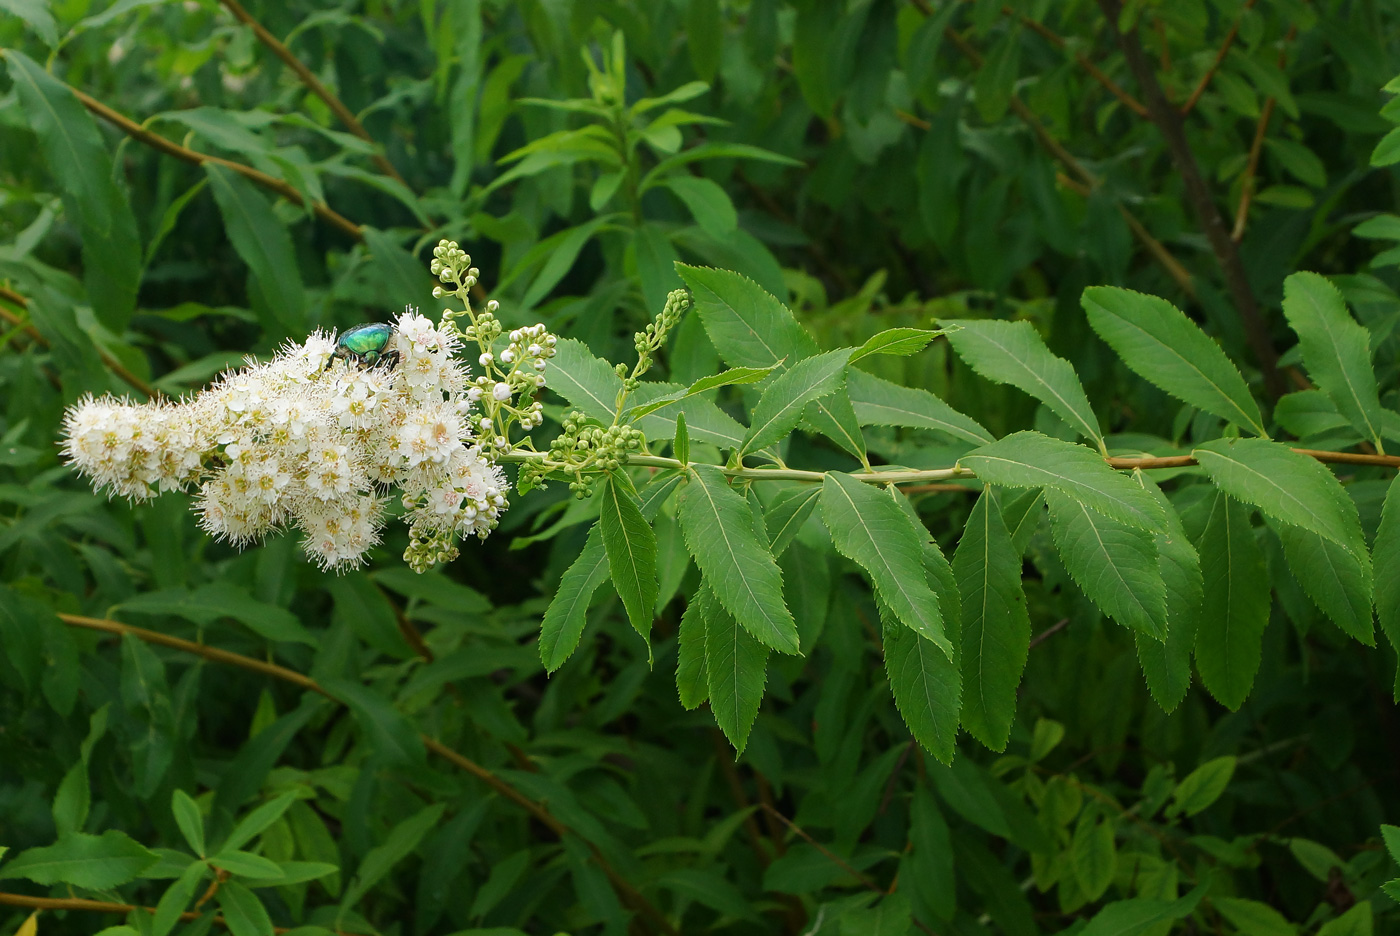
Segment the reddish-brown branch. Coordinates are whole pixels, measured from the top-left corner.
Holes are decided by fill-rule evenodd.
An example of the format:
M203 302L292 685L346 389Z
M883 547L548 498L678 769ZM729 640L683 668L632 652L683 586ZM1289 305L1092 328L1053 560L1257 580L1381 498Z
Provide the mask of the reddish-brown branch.
M236 0L221 0L222 4L239 20L250 27L258 39L272 51L274 55L290 68L307 87L328 106L332 112L354 135L367 142L378 146L365 128L349 109L279 40L274 36ZM376 149L372 156L373 161L383 172L403 184L403 178L383 153Z
M1400 456L1345 452L1336 452L1303 448L1292 448L1293 452L1313 458L1320 462L1400 468ZM1105 459L1111 467L1124 470L1187 467L1199 464L1192 455L1181 456L1109 457Z
M1281 396L1285 388L1277 363L1278 356L1252 290L1236 245L1214 200L1186 136L1181 113L1167 102L1134 26L1122 33L1117 29L1122 9L1121 0L1099 0L1099 5L1124 54L1127 66L1137 82L1153 122L1161 133L1174 166L1182 181L1187 199L1217 259L1229 294L1243 325L1246 336L1263 376L1266 389L1271 399Z
M1118 100L1140 117L1146 118L1148 114L1147 108L1100 69L1089 59L1079 51L1073 51L1074 60ZM1003 15L1017 15L1023 24L1061 50L1067 48L1067 41L1045 25L1023 14L1018 14L1007 6L1003 6Z
M1276 99L1271 96L1266 99L1262 107L1249 153L1248 162L1242 178L1242 187L1231 236L1237 243L1242 239L1247 223L1249 210L1254 193L1257 170L1271 117L1276 105ZM1296 25L1292 25L1285 37L1279 55L1279 65L1281 69L1286 63L1286 46L1296 35Z
M78 89L68 85L70 90L85 107L98 116L117 127L133 138L162 153L195 165L210 163L222 166L279 195L296 205L305 207L305 200L301 193L287 182L240 163L190 149L165 138L133 121L101 102ZM315 214L357 240L363 240L362 228L321 201L312 201L311 208Z
M1239 25L1238 19L1230 28L1214 60L1189 97L1179 110L1184 117L1192 110L1211 82L1237 37ZM1254 6L1256 0L1247 0L1244 10L1248 10Z
M0 905L6 905L41 910L65 911L76 910L125 915L139 909L151 914L156 912L157 908L78 898L56 898L36 897L0 891ZM195 912L181 913L180 919L187 922L200 919L202 914ZM214 925L228 929L226 919L216 914L212 919ZM273 927L274 934L290 932L289 928ZM357 936L352 933L338 931L340 936Z
M112 373L149 398L156 397L156 391L149 384L131 372L106 350L95 345L95 349L103 363ZM48 347L49 342L34 325L0 305L0 317L12 325L22 328L26 335L42 347ZM21 309L27 309L29 300L7 288L0 287L0 300L6 301Z

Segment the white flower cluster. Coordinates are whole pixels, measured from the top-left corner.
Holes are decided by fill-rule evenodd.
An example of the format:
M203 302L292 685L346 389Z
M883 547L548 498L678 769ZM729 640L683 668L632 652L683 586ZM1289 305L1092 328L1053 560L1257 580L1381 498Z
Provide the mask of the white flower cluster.
M316 333L300 345L288 345L270 363L250 363L189 400L135 405L109 397L82 400L66 414L64 454L98 489L139 501L173 489L198 490L196 506L205 531L241 546L291 524L304 533L304 549L325 569L356 567L379 538L388 491L399 489L413 542L406 557L417 570L456 556L455 537L490 533L507 505L505 477L472 444L467 370L454 358L460 338L450 325L441 328L411 310L399 318L385 353L398 356L371 368L335 358L335 336Z

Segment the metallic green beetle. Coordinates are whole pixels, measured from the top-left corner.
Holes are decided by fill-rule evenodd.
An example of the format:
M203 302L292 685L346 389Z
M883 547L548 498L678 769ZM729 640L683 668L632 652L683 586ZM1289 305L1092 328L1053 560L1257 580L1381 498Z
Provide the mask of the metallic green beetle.
M399 361L398 351L386 351L395 331L392 325L385 323L367 323L349 329L340 336L331 357L327 363L327 369L338 359L353 360L363 366L374 366L384 364L391 368Z

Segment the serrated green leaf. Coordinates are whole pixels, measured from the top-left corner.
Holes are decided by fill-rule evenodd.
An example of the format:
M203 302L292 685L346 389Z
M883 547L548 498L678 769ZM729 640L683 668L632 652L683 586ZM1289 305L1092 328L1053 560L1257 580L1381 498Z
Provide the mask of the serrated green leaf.
M768 649L745 628L740 626L718 601L706 600L699 605L704 618L704 666L710 706L717 723L738 754L743 752L762 700L766 678Z
M586 622L586 612L594 591L609 577L609 565L600 525L595 525L589 532L582 551L564 574L543 619L539 641L540 657L548 673L553 673L567 660L577 646Z
M1377 616L1382 630L1393 649L1400 653L1400 475L1388 487L1372 551L1375 574L1374 597ZM1394 696L1400 700L1400 674L1398 673Z
M1117 868L1117 853L1114 838L1114 824L1099 811L1091 809L1085 811L1077 825L1071 843L1071 865L1080 888L1089 901L1096 901L1104 894L1111 883Z
M210 864L233 875L257 880L280 881L284 876L280 866L275 862L265 857L247 852L234 850L235 851L222 851L209 859Z
M781 301L747 277L728 271L677 264L676 269L691 291L696 311L717 351L729 366L766 367L775 366L781 369L819 352L816 343Z
M610 475L607 482L598 493L602 500L599 522L613 584L622 600L632 626L647 644L649 662L651 658L650 635L658 586L656 572L656 540L654 532L641 513L631 486Z
M835 442L843 449L864 463L868 463L868 454L864 437L848 393L844 386L820 399L813 400L804 411L803 419L811 429Z
M1311 531L1285 523L1275 523L1287 561L1297 581L1309 598L1343 631L1367 646L1375 646L1372 608L1373 602L1373 576L1370 556L1365 552L1358 554Z
M152 919L152 936L167 936L179 920L181 915L194 897L198 885L209 869L203 862L192 862L166 890L159 901Z
M953 565L961 598L960 668L964 690L962 726L991 750L1004 751L1016 710L1016 692L1028 657L1030 625L1022 584L1021 556L1014 548L994 495L986 489L975 504L954 556Z
M1192 452L1219 489L1237 500L1252 504L1274 519L1310 530L1358 553L1366 549L1356 504L1324 465L1281 444L1259 439L1220 439L1198 445Z
M676 430L673 440L672 448L674 457L684 466L688 466L690 459L690 449L688 429L683 413L677 413Z
M1164 299L1116 287L1099 286L1086 289L1081 298L1091 326L1133 371L1168 393L1189 404L1263 436L1267 436L1258 407L1240 373L1221 348L1173 304Z
M1196 633L1195 652L1197 670L1206 689L1230 710L1238 709L1250 691L1261 659L1262 637L1270 610L1270 585L1263 556L1250 523L1250 510L1221 492L1216 494L1197 547L1203 575L1203 594L1200 624Z
M944 764L952 763L959 720L961 683L958 665L939 647L902 623L877 593L877 603L882 618L883 647L886 670L896 705L906 725L922 747Z
M804 359L783 371L765 390L753 411L750 426L740 452L740 456L778 442L796 427L809 403L835 392L843 386L846 365L851 353L851 349L840 349Z
M806 484L801 486L780 491L765 512L765 527L771 546L772 553L776 556L781 556L792 542L797 533L816 507L821 490L820 485Z
M667 394L646 404L633 407L625 415L627 421L631 422L671 405L703 392L725 386L754 383L767 377L778 364L766 367L741 367L731 368L716 374L701 378L682 391Z
M1077 432L1102 447L1102 433L1079 378L1069 361L1052 354L1029 321L941 320L947 328L946 336L956 353L977 373L990 380L1015 386L1044 403Z
M923 560L922 531L916 529L899 504L885 493L842 473L828 471L822 485L821 502L822 514L838 552L860 565L869 575L878 593L899 621L933 643L951 660L955 650L945 633L943 616L937 597L928 583Z
M1128 477L1109 467L1100 456L1084 446L1059 440L1034 431L1022 431L970 452L959 460L960 465L975 472L979 478L992 484L1023 488L1042 487L1058 491L1108 517L1135 528L1152 532L1159 529L1165 518L1162 508L1150 494Z
M706 624L707 614L714 614L701 607L703 603L716 601L707 584L703 583L687 605L680 622L678 639L677 686L680 702L688 711L697 708L708 698L709 690L705 656Z
M919 352L935 338L944 333L942 330L921 329L912 327L896 327L881 331L870 338L852 353L849 363L854 363L863 358L874 354L904 356Z
M1400 865L1400 827L1384 824L1380 827L1385 847L1393 861Z
M689 479L678 496L678 515L687 545L722 607L763 644L784 653L799 653L799 643L796 625L782 598L782 576L768 548L756 536L748 501L730 487L722 471L713 465L693 465Z
M622 380L608 363L597 357L579 340L567 338L557 342L555 357L549 361L547 377L549 389L557 393L586 415L609 425L614 418L616 398L622 387Z
M1371 363L1370 332L1353 318L1340 291L1325 278L1315 273L1298 272L1285 279L1282 308L1289 324L1298 335L1304 363L1312 379L1333 401L1357 431L1381 448L1382 412L1375 375Z
M851 367L847 374L847 390L860 426L878 425L928 429L955 440L980 445L994 441L993 436L977 422L955 410L937 396L924 390L902 386Z
M1118 522L1051 488L1045 494L1050 513L1053 540L1066 569L1079 587L1106 615L1132 630L1141 632L1158 641L1164 641L1167 635L1166 594L1154 534Z
M109 830L99 836L76 832L63 837L55 845L26 849L0 868L0 879L25 878L42 885L66 884L90 890L106 890L131 881L158 860L158 856L121 831Z
M1162 505L1167 518L1165 528L1154 535L1158 556L1158 565L1166 590L1167 633L1165 640L1160 641L1141 632L1134 635L1138 655L1151 696L1164 711L1171 712L1179 705L1189 688L1191 676L1191 656L1199 620L1203 591L1203 581L1198 553L1191 543L1175 510L1149 478L1143 482Z

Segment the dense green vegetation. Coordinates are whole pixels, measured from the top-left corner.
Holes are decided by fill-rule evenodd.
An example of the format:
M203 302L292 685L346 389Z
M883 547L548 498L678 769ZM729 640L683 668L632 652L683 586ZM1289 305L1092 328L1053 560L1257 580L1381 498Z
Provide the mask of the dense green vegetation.
M1400 488L1400 212L1400 8L1387 0L654 0L381 0L368 4L0 0L0 933L313 934L1039 933L1359 936L1400 931ZM477 488L436 513L417 484L449 457L407 455L403 420L468 399L442 348L457 343L477 385L469 425L444 414L440 453L476 442L509 482L508 508ZM349 449L294 448L271 428L293 399L325 408L312 431ZM251 469L271 480L263 512L239 519L210 490ZM295 345L278 378L219 375ZM399 320L329 359L328 332ZM357 477L331 494L304 466L319 456ZM353 386L387 394L380 423L350 407ZM182 416L205 435L177 444L163 427ZM462 542L431 524L473 511ZM338 509L383 539L350 542Z

